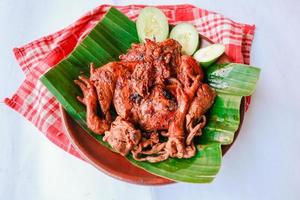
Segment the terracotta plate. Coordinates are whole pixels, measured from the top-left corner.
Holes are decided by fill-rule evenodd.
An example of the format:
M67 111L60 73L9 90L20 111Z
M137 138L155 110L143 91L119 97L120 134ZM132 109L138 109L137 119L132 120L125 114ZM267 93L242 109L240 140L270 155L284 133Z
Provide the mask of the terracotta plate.
M124 157L118 154L113 152L107 148L103 146L96 140L81 128L68 114L61 105L60 107L62 114L63 121L66 131L68 137L74 146L86 161L90 163L98 169L111 176L120 180L136 184L147 185L160 185L173 183L175 182L170 180L148 173L148 172L133 165ZM243 121L244 113L244 103L245 101L243 97L241 105L240 126L235 135L234 142L238 134ZM222 146L222 151L223 155L227 152L233 143L229 145ZM202 41L201 46L205 46L212 42L202 37ZM226 56L222 56L218 62L223 63L229 60Z

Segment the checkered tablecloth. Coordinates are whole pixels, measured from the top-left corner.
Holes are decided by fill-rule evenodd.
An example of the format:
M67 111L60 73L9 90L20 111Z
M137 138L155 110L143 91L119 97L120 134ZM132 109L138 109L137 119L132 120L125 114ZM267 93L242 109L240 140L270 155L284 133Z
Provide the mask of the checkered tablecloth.
M65 130L63 126L58 102L55 98L39 80L42 75L69 54L76 46L90 31L101 19L111 5L101 5L86 14L78 20L69 26L57 32L34 41L13 50L16 58L21 68L25 75L25 79L21 85L13 96L4 100L5 104L15 110L36 126L48 139L66 151L78 157L81 157L69 141L64 132ZM168 17L169 23L174 24L181 22L188 22L194 24L199 33L216 43L223 43L226 47L226 54L235 62L249 64L250 60L250 51L254 33L255 26L235 22L227 18L220 14L202 9L191 5L170 5L166 6L158 6ZM130 18L135 21L140 11L145 5L132 5L128 6L114 6ZM247 97L246 109L250 102L250 97Z

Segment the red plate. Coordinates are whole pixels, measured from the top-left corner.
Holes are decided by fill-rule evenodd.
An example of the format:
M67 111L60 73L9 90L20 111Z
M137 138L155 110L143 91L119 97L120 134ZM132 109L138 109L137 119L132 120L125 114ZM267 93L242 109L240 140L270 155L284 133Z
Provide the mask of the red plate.
M118 154L113 152L107 148L102 145L79 126L68 114L63 108L64 107L60 106L62 114L63 121L66 131L68 137L74 146L84 159L90 163L98 169L111 176L120 180L136 184L147 185L160 185L173 183L175 182L152 174L144 170L133 165L124 157ZM245 101L243 97L242 101L241 106L240 124L239 128L235 134L234 142L238 134L243 121L245 109L244 110ZM223 155L227 152L233 143L229 145L222 146L222 151ZM210 41L202 37L202 42L201 46L207 46L207 44L211 43ZM220 58L218 62L223 63L228 61L228 59L225 55Z

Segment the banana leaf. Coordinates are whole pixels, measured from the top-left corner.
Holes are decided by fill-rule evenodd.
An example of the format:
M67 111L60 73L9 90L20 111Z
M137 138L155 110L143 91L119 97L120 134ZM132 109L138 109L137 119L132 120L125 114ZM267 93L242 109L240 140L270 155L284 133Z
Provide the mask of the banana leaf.
M118 60L118 56L126 51L130 47L132 43L138 42L138 37L136 31L135 23L114 8L111 8L104 17L75 49L69 56L58 64L52 69L47 72L40 80L57 99L71 116L89 133L93 136L102 144L108 147L108 144L102 141L102 137L91 132L87 127L85 118L86 116L86 109L75 97L82 94L80 90L74 83L73 80L77 79L80 74L84 74L89 75L89 63L94 62L96 66L100 66L113 60ZM220 144L216 143L209 143L201 145L197 145L198 152L194 158L188 159L169 159L164 162L154 164L146 162L139 162L134 160L130 154L128 157L129 161L138 166L143 168L151 173L177 181L202 183L207 182L211 182L219 170L221 163L221 151Z
M71 116L89 133L102 144L109 148L108 144L102 141L102 136L96 135L87 128L86 121L86 109L75 97L82 94L80 90L72 81L76 79L82 74L89 75L89 63L94 62L96 66L100 66L114 60L118 60L118 56L126 51L134 43L139 42L136 30L136 24L116 9L112 7L103 18L74 50L70 55L45 74L40 80L57 99ZM204 183L211 182L219 170L221 163L222 152L221 151L221 143L226 144L231 143L235 131L239 123L239 110L241 94L239 92L236 97L229 94L236 91L227 87L225 91L228 94L223 94L220 88L216 85L218 91L218 95L214 104L208 116L209 122L205 129L200 143L197 143L197 155L189 159L169 159L166 161L158 163L152 163L135 161L130 154L127 158L131 163L144 169L153 174L177 181L199 183ZM210 76L208 80L213 83L214 77L229 82L230 78L234 79L234 77L217 77L220 75L213 72L222 68L215 67L215 71L209 71Z
M239 127L240 121L240 108L242 96L238 96L225 94L218 92L213 106L210 110L208 116L208 122L203 131L201 138L203 141L212 142L219 142L222 144L227 145L232 143L235 133Z
M152 163L136 161L130 155L129 158L133 164L146 170L150 172L170 179L176 181L188 182L193 183L208 183L212 181L219 170L220 169L222 154L220 146L220 143L206 143L208 144L196 145L198 152L195 156L189 159L184 159L170 158L164 162Z
M241 96L249 96L254 92L258 78L260 73L260 69L252 66L242 64L234 63L226 63L224 64L216 64L211 66L207 69L206 74L209 85L216 89L218 93L219 92Z
M208 117L208 122L206 126L203 131L202 140L209 142L219 142L224 145L231 144L234 138L235 133L239 127L240 119L240 108L242 96L246 96L250 95L254 92L258 78L260 73L260 69L252 66L236 63L227 63L223 64L215 64L209 67L206 71L206 77L208 82L211 87L215 88L217 92L217 96L214 103L213 107L210 109Z

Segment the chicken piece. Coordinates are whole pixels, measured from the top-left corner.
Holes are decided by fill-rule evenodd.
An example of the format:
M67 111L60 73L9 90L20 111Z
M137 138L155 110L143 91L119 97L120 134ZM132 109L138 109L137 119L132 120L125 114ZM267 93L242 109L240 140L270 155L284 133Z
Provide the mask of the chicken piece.
M90 75L91 73L90 79L95 87L96 88L98 100L101 107L103 113L109 122L110 117L110 113L109 112L113 98L115 89L116 87L116 83L119 77L125 77L129 78L128 74L130 74L134 68L136 64L137 63L126 62L128 63L116 62L111 62L99 68L95 69L93 64L90 65Z
M189 145L191 145L193 140L195 136L200 136L202 134L202 130L206 124L206 117L207 116L203 115L195 122L193 123L195 124L189 124L189 127L188 125L187 129L186 144Z
M169 153L164 150L165 146L166 143L157 143L159 144L155 144L149 151L143 151L141 145L135 150L131 151L134 159L138 161L147 161L153 163L160 162L165 160L169 158ZM143 156L145 157L142 157Z
M115 88L113 100L114 105L118 115L125 119L138 124L145 130L149 131L162 130L162 129L167 130L169 121L172 118L177 107L175 98L165 89L163 85L158 85L152 86L151 90L146 85L148 95L145 92L143 97L132 84L141 83L136 86L142 86L142 84L146 78L139 80L135 79L134 75L137 76L135 73L137 69L139 70L140 66L145 66L143 65L137 64L133 74L131 75L130 71L123 69L123 74L118 79Z
M84 98L78 97L81 102L86 105L87 109L87 124L90 129L94 132L98 134L103 134L107 129L108 131L111 121L111 117L110 110L112 101L116 86L116 82L119 76L123 75L125 70L132 70L136 64L130 62L126 63L116 62L111 62L101 67L96 69L92 63L90 66L90 79L83 77L79 77L79 80L75 80L75 82L81 89L84 95ZM105 120L100 118L99 113L104 115ZM98 105L99 102L100 108Z
M186 146L185 151L183 158L190 158L195 156L196 154L196 149L194 143L192 143L188 146Z
M144 132L142 133L143 139L140 143L142 146L142 148L146 148L150 146L152 146L158 143L159 143L159 133L155 131L156 132Z
M77 97L78 100L85 105L86 105L87 111L87 115L86 113L87 119L87 125L91 130L97 134L103 134L105 130L109 130L110 123L106 120L100 118L97 113L97 95L94 87L89 79L83 76L79 76L79 80L75 80L74 82L80 87L83 93L83 97Z
M159 135L157 132L153 132L151 133L150 134L150 138L141 141L138 146L131 151L133 156L135 160L141 161L156 162L162 161L168 158L169 157L166 151L164 150L165 146L166 143L160 143L159 140Z
M172 39L168 39L162 42L157 42L147 39L146 43L138 44L133 44L131 49L125 54L120 56L121 61L129 62L136 61L140 61L153 64L155 83L157 84L163 84L165 80L171 77L172 70L176 68L180 63L180 57L181 45L177 41Z
M140 105L137 105L139 109L139 120L138 122L141 128L145 130L151 131L160 130L167 130L170 121L173 117L177 108L176 100L174 97L167 89L160 85L156 85L152 90L150 95L146 98L141 101Z
M155 78L154 73L154 68L151 63L144 62L139 62L135 67L135 68L131 76L131 84L134 90L142 97L144 97L149 94L150 88L153 86Z
M115 87L117 76L117 71L120 65L116 62L112 62L105 65L100 68L96 69L95 70L93 62L90 66L90 79L95 87L96 88L98 100L103 114L108 122L112 122L111 121L110 109Z
M154 61L153 60L153 65L156 71L155 75L156 79L155 78L155 83L160 84L162 84L174 74L176 68L180 63L181 62L180 58L181 46L176 40L172 39L168 39L166 40L158 43L159 48L155 49L153 53Z
M146 40L146 43L137 43L139 44L134 43L132 44L130 50L129 48L126 54L124 54L120 55L119 58L122 62L135 62L144 61L144 59L146 54L146 50L148 47L149 49L151 44L153 46L154 44L149 42L149 40ZM154 48L154 47L150 47L152 48Z
M181 63L177 68L177 77L178 79L183 85L185 93L188 94L188 95L191 100L194 96L201 82L202 80L203 82L204 75L200 65L198 65L195 59L190 56L183 55L185 56L181 56Z
M197 93L195 97L191 103L189 110L186 116L186 128L189 134L187 138L187 143L191 143L192 140L194 136L202 134L201 133L201 129L205 126L206 122L205 112L211 107L214 101L215 95L216 97L216 92L211 88L210 88L208 84L200 84L202 85L198 88Z
M122 55L119 57L121 61L129 62L136 61L150 62L154 60L159 60L162 62L167 63L165 64L171 63L171 66L174 67L178 66L180 62L180 56L181 46L176 40L172 39L168 39L164 41L160 42L156 42L149 39L148 40L147 38L145 43L136 44L132 44L131 48L127 51L127 53Z
M155 154L157 155L142 157L139 156L141 153L140 154L135 152L132 152L133 158L138 161L147 161L151 163L154 163L161 162L168 159L169 157L168 153L165 151L161 151L158 153ZM165 143L162 143L157 147L161 148L159 147L164 147Z
M166 64L169 64L171 70L175 69L180 65L181 61L181 49L182 47L176 40L172 39L168 39L159 43L159 45L161 48L161 56Z
M185 94L181 85L177 80L172 80L172 84L171 87L175 89L178 106L172 121L170 122L168 131L167 136L168 134L168 140L166 144L166 150L171 157L183 158L185 154L185 143L184 122L186 114L188 110L189 102L188 96Z
M135 129L134 125L118 116L115 120L115 121L112 122L110 130L105 132L105 134L103 138L103 141L108 142L113 149L117 152L124 156L125 156L138 144L141 139L141 134L140 130Z
M130 77L131 73L127 70L123 70L123 72L122 76L119 76L117 81L114 93L113 101L117 114L124 119L125 119L129 120L132 116L133 103L132 102L130 99L131 93L130 81Z

